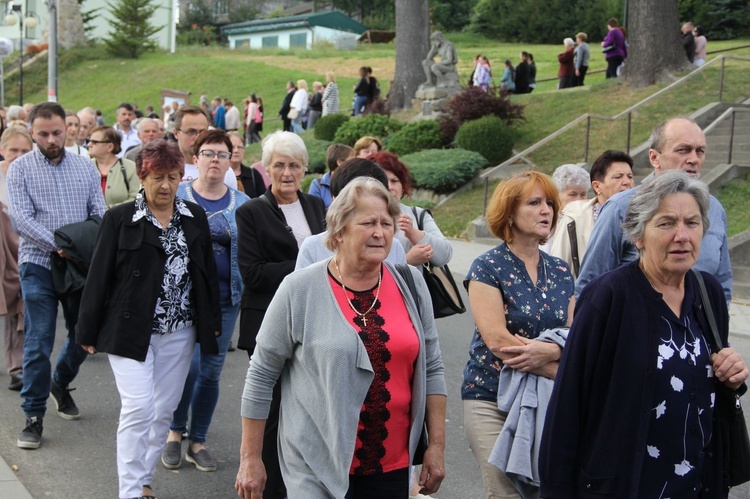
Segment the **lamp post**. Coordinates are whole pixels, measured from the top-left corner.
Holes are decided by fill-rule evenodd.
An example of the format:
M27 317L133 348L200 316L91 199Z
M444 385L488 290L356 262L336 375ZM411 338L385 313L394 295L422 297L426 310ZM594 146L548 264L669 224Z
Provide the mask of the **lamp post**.
M18 22L19 24L19 49L20 55L19 78L19 105L23 106L23 65L24 49L23 45L24 35L24 24L29 28L33 28L37 26L37 21L35 17L28 17L24 20L22 9L22 6L13 4L5 19L7 25L12 25ZM27 10L26 15L30 14Z

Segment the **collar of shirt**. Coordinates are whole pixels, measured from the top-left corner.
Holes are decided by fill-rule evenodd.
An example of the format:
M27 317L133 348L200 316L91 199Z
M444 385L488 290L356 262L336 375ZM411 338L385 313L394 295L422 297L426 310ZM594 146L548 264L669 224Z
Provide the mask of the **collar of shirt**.
M149 219L154 219L153 215L146 202L144 189L143 191L142 187L139 191L135 200L135 211L133 215L132 222L134 223L145 217ZM175 195L175 212L187 217L194 218L192 213L181 198Z
M35 160L48 164L50 166L56 167L61 166L66 159L67 155L66 154L67 152L64 146L62 148L62 154L60 160L57 164L51 161L42 153L40 149L36 146L32 151Z

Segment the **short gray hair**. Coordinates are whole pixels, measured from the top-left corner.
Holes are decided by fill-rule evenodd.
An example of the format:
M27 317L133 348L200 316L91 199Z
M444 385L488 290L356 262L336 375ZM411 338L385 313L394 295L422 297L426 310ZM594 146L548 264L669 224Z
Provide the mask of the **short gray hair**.
M690 178L688 174L681 170L669 170L648 180L634 195L629 204L622 227L628 237L633 244L642 239L647 224L656 214L664 198L670 194L685 193L692 195L698 204L701 215L704 235L708 231L710 224L708 216L710 200L710 194L706 184L698 180Z
M298 161L306 168L308 165L308 153L303 140L295 133L284 131L278 131L266 136L262 143L262 162L263 166L266 170L270 167L272 158L274 154L280 154L291 157Z
M656 126L651 133L649 139L650 148L660 153L662 152L666 141L665 131L667 127L671 122L679 120L684 120L692 123L698 125L694 119L688 116L679 116L677 117L669 118Z
M571 38L568 37L564 39L564 45L570 47L571 47L575 45L575 41Z
M557 168L552 175L552 179L558 189L559 192L562 192L570 185L578 186L587 189L590 187L590 174L583 168L574 164L564 164Z
M359 200L366 197L373 197L381 199L386 202L388 211L392 219L393 225L395 231L396 218L400 215L400 204L390 193L380 181L371 177L358 177L348 183L335 198L328 210L326 217L327 234L324 241L327 248L333 252L337 251L339 243L336 238L343 232L350 220L355 214L358 207Z

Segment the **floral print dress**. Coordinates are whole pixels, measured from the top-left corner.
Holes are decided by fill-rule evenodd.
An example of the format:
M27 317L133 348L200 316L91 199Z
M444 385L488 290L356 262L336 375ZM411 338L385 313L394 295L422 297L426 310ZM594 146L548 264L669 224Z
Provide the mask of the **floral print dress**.
M510 333L534 340L544 330L566 326L568 318L568 307L574 292L574 280L567 264L562 260L540 251L540 259L537 271L537 284L532 283L523 261L513 254L505 242L476 258L463 284L468 288L469 281L477 281L498 288L502 296L507 327ZM476 326L469 349L469 359L464 370L464 378L461 392L463 400L483 400L496 402L499 376L503 362L491 352L484 342Z

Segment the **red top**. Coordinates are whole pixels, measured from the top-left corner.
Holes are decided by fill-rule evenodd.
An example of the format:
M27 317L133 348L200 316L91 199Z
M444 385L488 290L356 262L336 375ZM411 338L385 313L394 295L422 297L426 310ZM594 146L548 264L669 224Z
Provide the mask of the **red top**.
M374 378L361 410L354 456L349 474L360 475L369 475L389 472L410 466L408 445L411 426L411 395L414 366L419 350L419 339L408 313L405 302L395 281L384 266L379 301L363 318L353 311L346 298L340 283L329 273L329 279L335 296L344 315L357 332L366 349L374 371ZM346 294L359 312L366 312L372 303L377 289L377 285L371 289L360 292L353 292L347 288Z
M104 195L105 193L106 195L106 188L108 175L106 174L101 174L101 187Z

